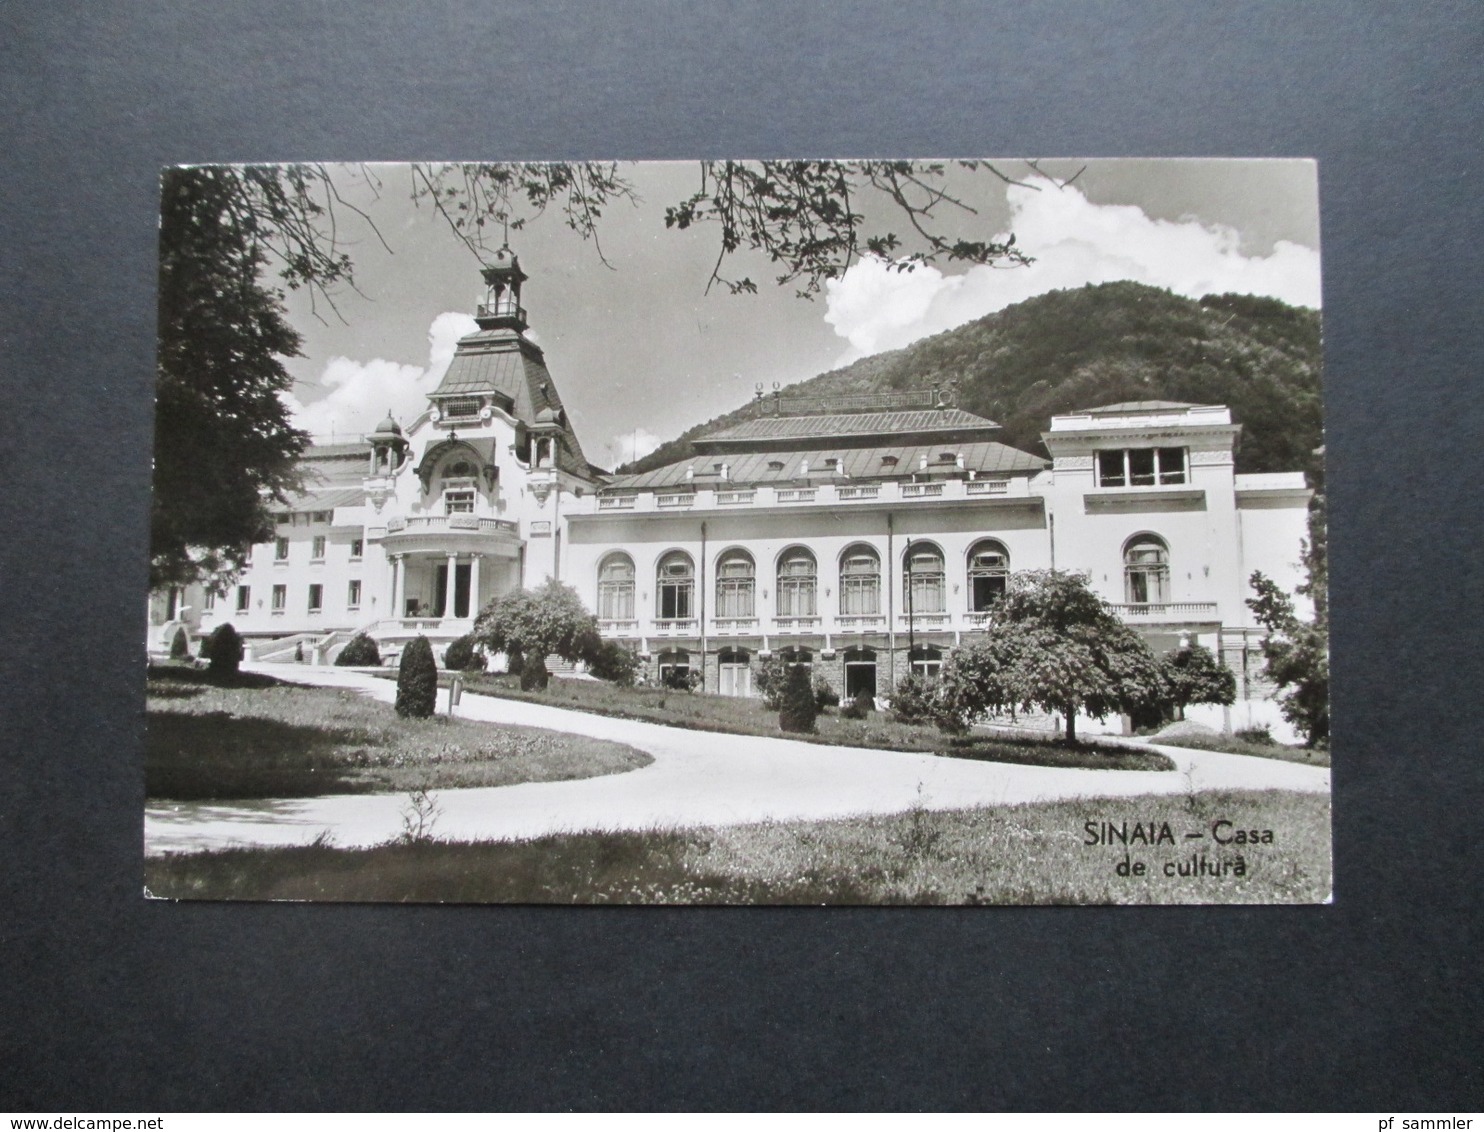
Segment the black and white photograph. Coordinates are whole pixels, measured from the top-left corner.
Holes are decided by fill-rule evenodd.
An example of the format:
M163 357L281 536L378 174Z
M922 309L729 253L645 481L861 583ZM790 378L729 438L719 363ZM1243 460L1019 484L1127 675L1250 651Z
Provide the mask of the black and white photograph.
M148 628L145 890L153 898L486 903L921 904L1324 903L1331 898L1328 664L1318 171L1312 160L962 160L178 165L161 174L159 353Z

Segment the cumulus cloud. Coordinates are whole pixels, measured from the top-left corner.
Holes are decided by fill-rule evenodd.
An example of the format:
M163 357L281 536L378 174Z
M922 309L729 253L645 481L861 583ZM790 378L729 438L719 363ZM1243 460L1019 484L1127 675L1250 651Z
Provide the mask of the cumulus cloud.
M1227 292L1271 296L1296 305L1317 308L1321 304L1318 250L1279 240L1268 256L1244 256L1236 230L1187 218L1177 221L1154 220L1136 206L1093 204L1074 186L1059 190L1010 186L1007 191L1017 243L1037 259L1027 268L975 267L960 275L947 275L931 266L904 273L879 260L864 260L827 285L826 321L850 344L841 362L899 347L1049 291L1118 280L1131 280L1165 288L1188 297Z
M663 441L660 437L642 428L637 428L615 438L615 447L620 453L620 463L629 462L643 457L656 450Z
M389 411L404 427L427 407L427 395L438 385L451 362L458 340L478 328L472 316L459 312L443 312L434 319L428 331L429 359L426 367L380 359L360 361L338 356L330 359L314 384L329 392L308 403L291 394L285 397L296 426L321 439L358 437L370 432Z

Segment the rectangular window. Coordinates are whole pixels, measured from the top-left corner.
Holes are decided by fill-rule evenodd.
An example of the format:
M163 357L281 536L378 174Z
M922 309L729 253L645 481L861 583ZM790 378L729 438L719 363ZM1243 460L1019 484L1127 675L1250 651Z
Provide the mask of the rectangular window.
M326 536L315 536L312 541L312 552L311 556L313 560L322 560L325 558L326 546Z
M479 416L481 405L481 399L476 397L447 398L443 403L443 409L446 416L453 419L475 418Z
M361 601L361 580L352 580L348 583L347 602L348 608L353 609L359 608Z
M1159 484L1182 484L1186 482L1186 469L1185 448L1161 448L1157 450Z
M323 603L323 586L320 584L311 584L308 588L308 608L309 612L317 612L321 611Z
M446 515L461 514L472 514L474 510L474 492L470 490L444 492L445 506Z
M1096 453L1099 487L1148 486L1187 483L1186 452L1185 448L1169 447L1114 450L1104 450Z
M311 514L311 523L330 523L332 519L332 511L316 511Z
M217 596L214 591L206 590L203 596L203 609L208 612L215 610L216 600Z
M1097 452L1097 460L1099 476L1099 486L1104 487L1124 487L1127 482L1125 469L1124 452L1120 450L1106 450Z
M272 589L271 610L276 613L282 613L286 607L286 598L287 588L285 584L275 584Z
M237 586L236 595L236 610L239 612L245 612L249 610L250 606L250 587L245 585Z
M285 537L278 537L275 543L275 559L279 561L284 561L288 559L289 555L289 539Z
M350 545L350 557L353 559L361 559L363 556L364 543L362 539L353 539Z
M692 580L688 577L683 579L670 580L662 578L659 583L659 618L664 619L687 619L691 618Z

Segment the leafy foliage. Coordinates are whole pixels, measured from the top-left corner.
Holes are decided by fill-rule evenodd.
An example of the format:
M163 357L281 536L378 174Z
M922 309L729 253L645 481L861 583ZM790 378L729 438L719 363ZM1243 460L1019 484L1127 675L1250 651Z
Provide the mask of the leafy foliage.
M754 669L754 681L758 691L762 694L765 706L774 711L781 709L784 689L789 667L776 651L772 656L758 662Z
M847 704L841 708L840 714L842 718L854 720L865 720L875 709L874 698L867 692L862 690Z
M1315 450L1323 440L1319 313L1270 299L1235 295L1207 296L1197 302L1139 283L1115 282L1044 294L901 349L878 354L790 387L789 396L816 397L957 385L956 405L1000 423L1002 444L1045 456L1040 436L1051 415L1127 400L1162 399L1228 405L1244 428L1236 466L1238 472L1316 471ZM747 419L757 411L750 404L690 430L624 470L644 471L691 457L695 436Z
M214 675L231 677L237 674L244 655L244 647L240 636L234 626L229 622L224 622L215 628L207 639L203 651L208 661L209 672Z
M185 659L189 657L189 635L184 627L178 627L172 632L168 656L172 659Z
M367 633L358 633L348 642L336 657L335 664L339 666L370 667L380 667L381 659L377 643Z
M780 728L786 732L814 732L818 709L811 682L809 669L803 665L789 665L783 681L780 699Z
M1135 712L1162 699L1166 693L1163 668L1143 640L1122 622L1081 576L1057 571L1028 571L1013 575L1006 596L993 608L987 639L954 652L943 668L939 724L963 726L985 711L1033 710L1064 713L1067 739L1075 742L1075 720L1079 711L1100 718L1114 711Z
M396 713L401 717L426 718L433 716L436 703L437 681L437 669L431 645L425 636L419 635L405 647L400 659L395 706Z
M939 695L941 690L939 681L914 671L898 680L890 700L890 709L898 722L916 724L931 722L937 716Z
M1234 674L1207 648L1197 645L1188 648L1171 650L1161 660L1165 685L1164 699L1179 711L1182 719L1186 707L1193 703L1231 705L1236 699L1236 683Z
M467 634L452 641L445 651L444 668L455 671L481 671L484 667L483 657L475 648L476 641L472 634Z
M170 169L163 178L160 238L159 342L151 547L151 586L182 584L205 575L240 570L253 544L271 536L270 505L298 487L296 464L308 437L292 428L281 394L293 384L280 359L299 355L300 339L284 319L280 296L259 284L259 273L265 262L263 227L245 201L253 190L239 171L227 168Z
M587 610L575 589L551 579L537 589L512 591L490 603L477 619L472 637L489 652L519 653L524 659L521 669L523 681L527 669L535 667L545 674L544 658L552 653L570 662L591 659L603 648L595 616Z
M623 687L632 687L636 681L639 665L638 659L632 651L615 641L604 641L592 656L588 657L588 672L598 679L608 681Z
M826 677L821 673L815 673L812 680L812 689L816 706L820 712L830 707L837 707L841 702L840 697Z
M1329 661L1327 620L1321 616L1309 623L1298 618L1291 598L1261 572L1254 572L1249 581L1257 596L1246 600L1257 620L1269 633L1262 646L1268 675L1282 691L1278 698L1283 716L1303 734L1310 748L1329 739Z

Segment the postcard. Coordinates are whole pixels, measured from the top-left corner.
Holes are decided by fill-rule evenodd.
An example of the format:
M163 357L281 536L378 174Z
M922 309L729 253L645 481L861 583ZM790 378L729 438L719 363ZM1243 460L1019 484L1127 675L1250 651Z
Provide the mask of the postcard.
M145 891L150 898L576 904L1135 904L1326 903L1331 893L1327 602L1317 166L1308 160L976 159L184 166L162 172L157 413L148 632Z

